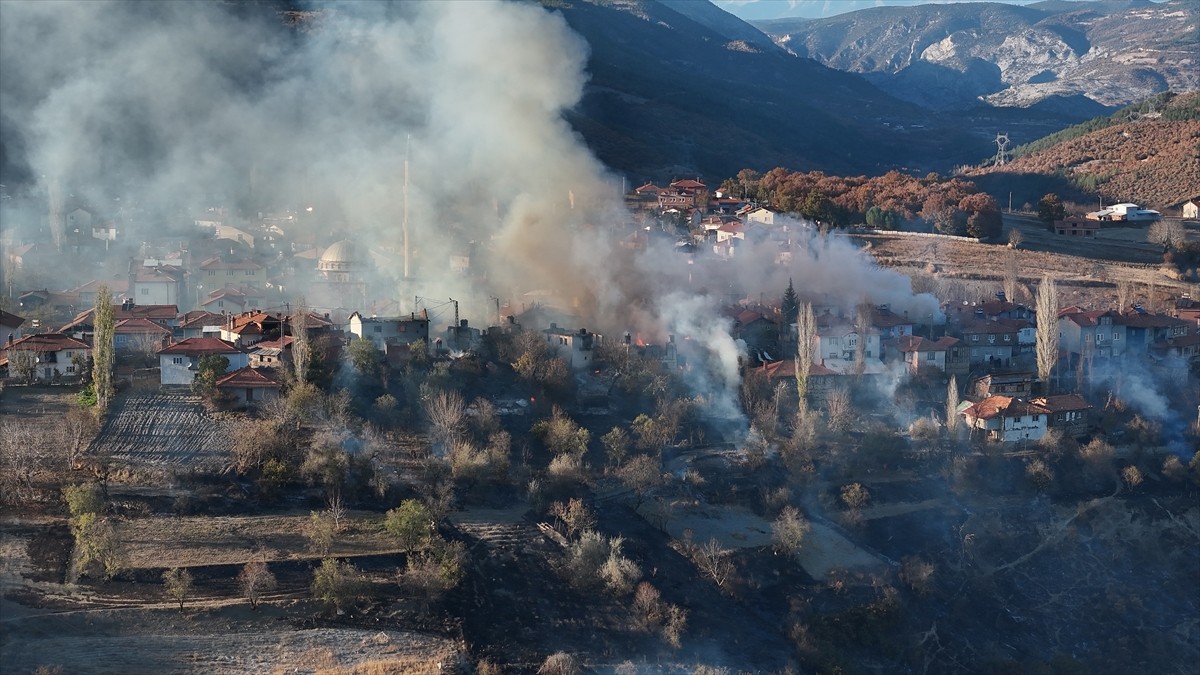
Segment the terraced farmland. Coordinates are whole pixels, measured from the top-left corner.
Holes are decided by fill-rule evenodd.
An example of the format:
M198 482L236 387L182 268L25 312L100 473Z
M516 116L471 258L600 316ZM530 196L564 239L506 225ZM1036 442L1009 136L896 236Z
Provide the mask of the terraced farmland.
M89 449L92 454L109 456L121 463L163 468L218 468L228 460L226 424L208 415L198 397L190 394L156 391L134 391L119 399L111 410L107 421Z

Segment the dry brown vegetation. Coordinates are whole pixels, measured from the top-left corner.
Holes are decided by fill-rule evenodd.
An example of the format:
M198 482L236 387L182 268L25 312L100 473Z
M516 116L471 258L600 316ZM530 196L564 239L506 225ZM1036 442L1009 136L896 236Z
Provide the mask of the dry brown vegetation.
M1165 208L1200 195L1200 120L1175 121L1143 119L1097 130L1014 160L1003 166L992 166L970 170L968 176L1000 174L1039 174L1045 176L1064 175L1081 188L1098 193L1106 202L1131 201L1150 208Z

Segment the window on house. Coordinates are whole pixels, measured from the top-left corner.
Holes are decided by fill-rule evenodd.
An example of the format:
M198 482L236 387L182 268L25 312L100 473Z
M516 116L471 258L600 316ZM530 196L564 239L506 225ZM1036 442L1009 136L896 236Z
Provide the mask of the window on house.
M251 269L247 269L246 271L245 269L245 275L248 276L254 276L255 271Z
M149 294L149 289L145 287L144 287L140 289L140 294L144 296Z
M971 338L972 342L978 342L978 335L972 335Z
M171 362L175 365L181 365L184 363L184 359L181 357L173 357Z
M1103 342L1104 338L1104 334L1102 333L1098 333L1096 337L1097 342Z
M226 276L230 277L234 276L234 274L233 270L227 270L226 272Z
M1004 341L1006 342L1010 342L1010 335L1004 335Z
M1112 338L1115 342L1116 341L1120 339L1120 334L1115 332L1112 334Z
M67 365L66 370L67 374L73 374L75 371L75 366L73 365Z
M208 270L207 272L207 276L212 277L216 276L216 271L214 270Z

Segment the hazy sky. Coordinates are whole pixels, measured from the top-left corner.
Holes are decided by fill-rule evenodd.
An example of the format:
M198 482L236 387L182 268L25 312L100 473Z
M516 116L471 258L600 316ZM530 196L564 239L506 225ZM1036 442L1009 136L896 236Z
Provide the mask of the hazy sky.
M712 0L721 8L745 20L754 20L793 17L819 18L877 6L907 6L923 4L946 4L951 3L995 1L1013 4L1029 4L1037 0Z

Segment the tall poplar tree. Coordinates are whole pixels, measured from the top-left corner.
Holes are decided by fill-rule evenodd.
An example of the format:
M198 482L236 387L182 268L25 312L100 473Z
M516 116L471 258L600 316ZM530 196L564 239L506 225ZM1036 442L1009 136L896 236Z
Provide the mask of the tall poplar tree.
M114 343L115 321L111 294L107 286L101 286L98 290L93 316L93 356L94 360L93 379L98 408L102 413L106 410L114 393L112 378L112 372L114 357Z
M813 361L813 344L816 333L816 321L811 303L806 303L797 318L797 352L795 360L795 369L797 389L801 407L803 408L808 391L808 377Z
M1050 275L1046 274L1039 285L1036 298L1037 321L1036 332L1036 351L1038 374L1046 389L1046 393L1050 393L1050 378L1059 357L1058 313L1059 309L1056 282Z

